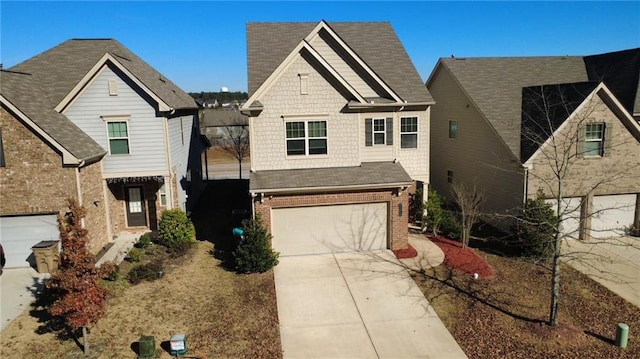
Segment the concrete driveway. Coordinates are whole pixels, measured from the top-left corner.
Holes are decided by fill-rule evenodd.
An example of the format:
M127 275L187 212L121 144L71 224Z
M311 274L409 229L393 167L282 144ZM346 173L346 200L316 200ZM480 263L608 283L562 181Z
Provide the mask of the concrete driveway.
M30 305L35 299L35 294L42 290L46 279L51 276L48 274L40 274L29 266L28 268L14 268L4 269L3 273L0 277L0 331L4 331L12 321L22 314Z
M400 264L391 251L369 252L280 257L280 262L274 269L282 346L285 358L467 358L404 268Z
M576 269L586 274L593 279L636 306L640 307L640 238L626 236L590 242L571 240L566 241L563 247L566 262Z

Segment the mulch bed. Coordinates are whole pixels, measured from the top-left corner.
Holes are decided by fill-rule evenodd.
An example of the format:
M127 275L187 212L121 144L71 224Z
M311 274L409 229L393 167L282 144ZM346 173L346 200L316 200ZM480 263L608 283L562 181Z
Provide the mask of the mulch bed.
M434 236L432 235L428 237L443 251L445 256L444 263L448 268L461 271L465 273L473 275L477 273L478 277L483 278L492 278L496 275L494 269L481 257L471 248L462 248L462 243L448 239L442 236Z
M396 250L392 250L392 251L398 259L404 259L413 258L417 256L417 250L409 244L408 244L407 248L403 249Z

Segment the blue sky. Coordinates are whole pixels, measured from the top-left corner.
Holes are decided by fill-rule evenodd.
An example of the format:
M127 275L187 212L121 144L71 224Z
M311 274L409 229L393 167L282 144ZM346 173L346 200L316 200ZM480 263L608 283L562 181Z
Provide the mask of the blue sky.
M0 58L5 69L42 52L70 38L115 38L186 91L218 91L223 85L233 91L247 91L245 23L257 21L387 21L391 23L423 79L427 79L438 59L454 54L459 57L504 56L586 55L640 47L640 2L402 2L365 1L313 2L182 1L102 2L91 1L81 2L18 2L1 0L0 5Z

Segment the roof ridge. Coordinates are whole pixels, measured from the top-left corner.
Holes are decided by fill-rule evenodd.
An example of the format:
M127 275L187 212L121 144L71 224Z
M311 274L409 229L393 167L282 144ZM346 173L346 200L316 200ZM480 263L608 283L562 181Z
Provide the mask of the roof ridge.
M0 72L16 74L32 76L34 75L31 73L24 72L12 70L6 69L0 69Z

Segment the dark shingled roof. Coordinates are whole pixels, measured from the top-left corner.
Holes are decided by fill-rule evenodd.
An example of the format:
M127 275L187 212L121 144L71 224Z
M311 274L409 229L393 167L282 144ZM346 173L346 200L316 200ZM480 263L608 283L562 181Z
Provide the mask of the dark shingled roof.
M96 160L107 152L89 136L65 116L53 110L51 103L48 99L48 94L44 92L38 81L33 75L8 71L0 71L0 93L13 105L26 115L59 144L80 160Z
M105 54L109 53L152 92L168 105L176 109L197 109L197 105L191 97L117 41L112 39L72 39L61 44L2 72L2 80L0 84L0 93L24 113L37 125L62 146L79 159L94 159L107 153L104 149L63 115L53 110Z
M411 184L412 180L400 163L388 162L368 162L356 167L341 167L304 169L276 170L252 172L250 178L250 192L268 192L307 189L333 189L338 190L342 187L350 188L355 187L372 187L387 188Z
M439 61L451 71L453 75L465 90L516 157L520 156L520 130L522 102L522 88L539 85L550 84L582 82L588 80L582 57L506 57L504 58L443 58Z
M598 85L598 82L582 82L582 83L547 85L522 88L522 119L521 142L521 162L527 161L535 152L575 110Z
M115 39L71 39L13 67L9 70L39 75L38 79L43 89L48 95L53 107L58 104L102 57L107 53L111 55L150 90L169 106L176 109L188 109L197 108L195 100L152 67L130 51Z
M410 102L433 102L432 98L392 27L389 22L332 22L327 25L403 100ZM247 23L247 30L248 72L249 94L254 93L289 54L314 28L319 23L301 22L299 23Z
M248 118L238 111L234 110L210 109L204 109L202 113L202 118L200 119L200 123L201 127L216 127L239 126L248 126Z
M621 103L624 108L631 114L640 113L640 48L583 57L586 68L589 80L596 82L604 82L605 84Z

